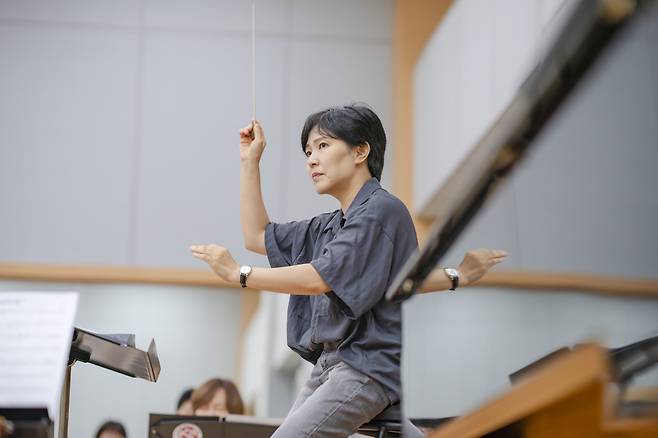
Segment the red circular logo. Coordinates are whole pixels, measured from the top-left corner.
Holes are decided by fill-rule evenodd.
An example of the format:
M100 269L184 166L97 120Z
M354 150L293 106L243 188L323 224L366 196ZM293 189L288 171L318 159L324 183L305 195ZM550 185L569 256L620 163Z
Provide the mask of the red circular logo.
M195 424L191 423L182 423L175 428L172 434L172 438L202 438L203 434L202 430Z

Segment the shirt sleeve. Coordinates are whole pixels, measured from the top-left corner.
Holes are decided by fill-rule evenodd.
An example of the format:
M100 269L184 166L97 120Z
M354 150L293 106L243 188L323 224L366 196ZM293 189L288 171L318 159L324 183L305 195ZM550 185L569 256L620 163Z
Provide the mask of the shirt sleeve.
M392 265L394 246L391 239L384 231L380 222L376 217L363 215L357 218L353 222L348 221L338 234L323 250L322 254L310 262L326 283L331 287L332 291L327 294L343 311L347 317L356 319L373 307L382 299L389 281Z
M265 244L267 256L271 267L281 267L308 262L312 256L312 246L317 237L319 225L319 221L316 217L314 219L284 223L268 223L265 230ZM311 251L311 255L308 256L308 260L303 260L309 250Z

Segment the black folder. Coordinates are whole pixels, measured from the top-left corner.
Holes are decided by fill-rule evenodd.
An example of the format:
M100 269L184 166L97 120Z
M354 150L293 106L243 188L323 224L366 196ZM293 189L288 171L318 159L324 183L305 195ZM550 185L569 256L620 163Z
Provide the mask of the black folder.
M148 438L180 438L184 437L203 438L228 438L232 437L247 438L263 438L270 437L276 430L282 421L277 420L238 415L231 415L224 417L200 416L187 416L160 414L155 413L149 415Z

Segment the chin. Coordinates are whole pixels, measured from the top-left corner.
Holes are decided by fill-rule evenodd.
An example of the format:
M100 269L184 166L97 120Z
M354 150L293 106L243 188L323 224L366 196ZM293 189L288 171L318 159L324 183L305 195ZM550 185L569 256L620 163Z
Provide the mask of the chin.
M326 194L329 192L330 186L321 182L319 183L315 183L314 186L316 193L321 194Z

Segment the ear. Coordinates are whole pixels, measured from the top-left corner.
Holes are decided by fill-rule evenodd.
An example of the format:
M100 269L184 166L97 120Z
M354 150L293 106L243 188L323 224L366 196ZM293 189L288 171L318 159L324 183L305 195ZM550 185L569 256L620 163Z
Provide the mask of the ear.
M366 161L369 155L370 151L370 146L368 142L363 143L363 144L356 146L353 150L355 160L355 164L359 164Z

